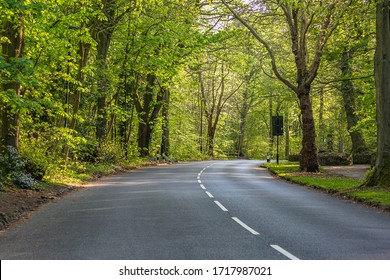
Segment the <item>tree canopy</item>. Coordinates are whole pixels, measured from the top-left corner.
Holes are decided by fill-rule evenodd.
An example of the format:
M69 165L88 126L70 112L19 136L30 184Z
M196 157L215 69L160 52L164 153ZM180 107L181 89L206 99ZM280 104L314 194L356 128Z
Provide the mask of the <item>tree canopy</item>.
M355 163L368 161L377 154L383 159L388 148L384 143L383 123L376 116L385 100L377 93L382 84L374 75L374 50L386 37L380 33L378 25L383 24L381 15L375 13L375 3L363 0L330 0L320 1L294 0L198 1L160 0L87 0L55 1L1 0L0 29L1 54L0 64L1 154L9 156L15 150L37 168L45 169L47 176L53 176L61 170L83 168L90 164L105 163L125 164L135 160L156 158L173 159L235 158L239 157L265 159L268 153L275 159L276 148L271 131L271 116L281 115L284 120L284 133L281 138L282 158L299 159L301 171L318 172L322 156L332 154L352 156ZM5 184L10 178L3 169L1 184ZM376 4L388 8L388 1L380 1ZM376 74L380 68L377 47ZM377 161L377 167L389 164Z

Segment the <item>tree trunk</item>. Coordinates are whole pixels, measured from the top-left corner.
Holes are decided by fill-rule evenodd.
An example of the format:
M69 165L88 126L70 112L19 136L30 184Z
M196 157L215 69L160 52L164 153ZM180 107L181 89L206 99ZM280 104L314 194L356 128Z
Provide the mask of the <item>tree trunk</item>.
M208 154L212 157L214 157L214 145L216 129L216 125L213 125L213 119L211 118L209 118L208 121L207 135L208 147Z
M318 160L316 143L315 124L313 116L312 105L311 100L309 96L310 88L304 88L302 93L298 95L299 100L302 119L302 133L303 131L300 169L301 171L310 172L319 172L319 165Z
M151 130L149 125L145 123L148 121L146 120L141 120L139 121L138 130L138 146L139 152L141 157L147 157L149 154L149 147L151 139Z
M165 157L169 157L169 150L170 146L169 139L169 113L170 97L170 93L169 89L163 89L164 101L162 107L162 136L161 149L161 153L162 157L167 156Z
M378 140L377 141L377 156L375 165L373 169L370 173L365 182L365 186L377 186L390 188L389 181L390 183L390 75L390 63L389 59L390 55L390 0L385 0L381 1L378 1L376 9L376 35L377 43L375 55L375 79L376 83L377 115Z
M98 51L97 56L98 68L97 72L98 80L98 90L97 109L96 132L96 137L99 143L105 142L107 135L107 103L108 81L106 76L107 60L107 54L109 47L110 39L111 35L107 31L105 32L102 31L98 37Z
M107 70L107 56L111 41L113 30L116 23L115 14L115 10L116 0L107 0L103 2L102 12L106 17L106 19L96 21L93 32L94 32L93 36L97 43L97 49L96 60L98 69L97 70L98 83L97 98L97 109L96 132L96 138L100 144L106 140L107 136L107 105L108 81L106 72Z
M245 156L243 150L244 150L243 145L244 147L244 138L246 130L246 124L247 116L251 107L253 103L253 97L251 97L249 93L249 88L244 91L243 97L243 101L240 109L239 110L240 119L239 124L239 133L237 143L237 157L240 157ZM246 82L248 85L251 79L247 79Z
M269 142L268 155L272 157L273 151L274 142L274 138L272 134L272 125L273 107L273 99L272 94L269 99L269 106L268 110L269 116Z
M3 40L2 47L2 55L7 63L13 64L15 59L21 58L23 57L24 41L24 28L21 14L19 15L17 25L15 22L9 21L5 22L2 35L10 41ZM6 146L11 146L17 149L19 144L19 112L15 111L10 104L12 100L0 105L2 113L1 116L1 128L0 151ZM21 83L15 79L17 79L17 74L15 70L11 70L12 78L16 80L3 84L2 88L4 92L8 92L16 99L21 97Z
M349 51L344 51L341 56L340 64L340 68L342 72L342 76L344 79L341 85L341 89L346 116L347 122L347 127L351 138L352 146L352 156L362 153L367 152L368 150L366 143L361 130L355 129L359 121L359 118L356 114L356 103L355 99L356 91L353 84L351 80L347 78L352 77L352 69L350 64L352 57L352 53Z
M134 90L133 95L133 99L137 112L139 120L138 133L138 144L139 152L141 157L145 157L149 155L150 145L153 131L156 119L162 107L163 101L163 88L157 94L156 99L154 102L155 90L155 85L157 78L154 74L148 74L146 78L147 85L146 86L143 98L143 106L140 99L136 94Z

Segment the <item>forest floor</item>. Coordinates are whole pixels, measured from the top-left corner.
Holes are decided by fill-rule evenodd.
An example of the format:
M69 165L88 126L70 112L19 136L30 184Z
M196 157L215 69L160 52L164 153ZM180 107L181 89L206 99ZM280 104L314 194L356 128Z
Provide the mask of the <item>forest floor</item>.
M53 185L48 189L42 190L12 189L5 192L1 191L0 194L0 230L4 229L14 222L23 220L29 217L30 214L41 206L47 203L58 199L71 192L80 188L66 185Z
M370 165L358 164L360 165L340 166L324 166L323 169L332 174L342 175L342 176L354 178L358 178L363 179L366 173L370 168Z

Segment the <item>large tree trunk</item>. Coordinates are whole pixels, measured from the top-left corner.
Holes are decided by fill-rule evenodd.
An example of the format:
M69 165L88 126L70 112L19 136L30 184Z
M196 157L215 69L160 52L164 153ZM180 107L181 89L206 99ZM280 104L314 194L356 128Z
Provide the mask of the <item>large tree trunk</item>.
M159 113L162 107L163 101L163 88L158 92L155 98L155 91L157 77L153 74L148 74L146 78L146 87L143 96L143 104L141 104L140 96L137 96L136 91L137 90L133 91L133 99L138 116L139 120L138 133L138 146L139 152L141 157L145 157L149 155L150 145L154 128L155 123Z
M19 15L17 24L11 21L7 21L4 25L2 35L10 41L3 40L2 47L2 54L6 62L12 64L14 60L23 57L24 41L24 28L21 14ZM12 108L10 102L5 102L7 103L0 104L0 108L2 112L1 117L1 125L0 151L6 146L10 146L18 148L19 142L19 113ZM12 75L11 78L15 80L4 84L3 83L2 89L10 94L14 95L13 98L20 98L21 94L21 85L19 81L16 81L17 72L11 71Z
M312 105L311 100L309 94L311 88L305 88L302 93L298 95L299 100L302 119L302 133L303 131L300 169L301 171L310 172L319 172L319 165L318 160L316 143L315 124L313 116Z
M361 131L355 128L359 122L359 118L356 114L356 103L355 99L356 91L354 87L353 83L349 78L352 74L352 69L350 64L352 57L352 53L349 51L344 51L341 56L340 64L340 68L344 79L342 82L341 89L346 116L347 122L347 127L351 138L352 146L352 154L353 156L357 155L361 153L367 152L368 149L365 140Z
M111 30L105 30L98 33L97 46L97 55L98 69L97 73L98 79L98 90L97 109L96 132L96 137L99 143L105 142L107 135L107 103L108 81L106 76L107 60L107 55L110 43L111 35Z
M377 156L375 165L373 169L370 173L365 183L368 186L378 186L390 188L390 103L390 63L389 59L390 55L390 0L385 0L381 1L378 1L376 9L377 13L376 24L376 31L377 45L375 55L375 79L376 83L377 115L378 141L377 139Z
M147 157L149 154L149 149L151 138L151 128L147 123L146 125L147 120L141 120L139 121L138 130L138 146L139 152L141 157Z
M214 157L214 145L216 129L216 125L213 124L213 119L211 118L208 119L207 133L207 137L208 153L211 157Z
M107 108L108 81L106 72L107 68L107 56L110 45L114 27L116 23L115 12L116 0L103 0L102 13L105 15L106 19L96 21L93 27L93 36L97 43L97 52L96 56L98 84L97 97L97 109L96 132L96 137L99 143L105 142L108 133Z

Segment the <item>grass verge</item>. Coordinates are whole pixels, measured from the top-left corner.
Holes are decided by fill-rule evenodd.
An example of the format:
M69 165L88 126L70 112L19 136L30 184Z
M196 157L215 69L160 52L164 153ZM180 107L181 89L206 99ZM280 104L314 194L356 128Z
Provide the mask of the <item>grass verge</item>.
M384 210L390 212L390 190L383 188L374 188L362 187L363 179L350 178L337 175L322 171L319 173L315 173L299 172L299 163L295 162L283 162L279 164L273 163L268 163L263 165L267 168L274 174L286 180L312 188L321 190L328 193L336 195L345 199L348 199Z

